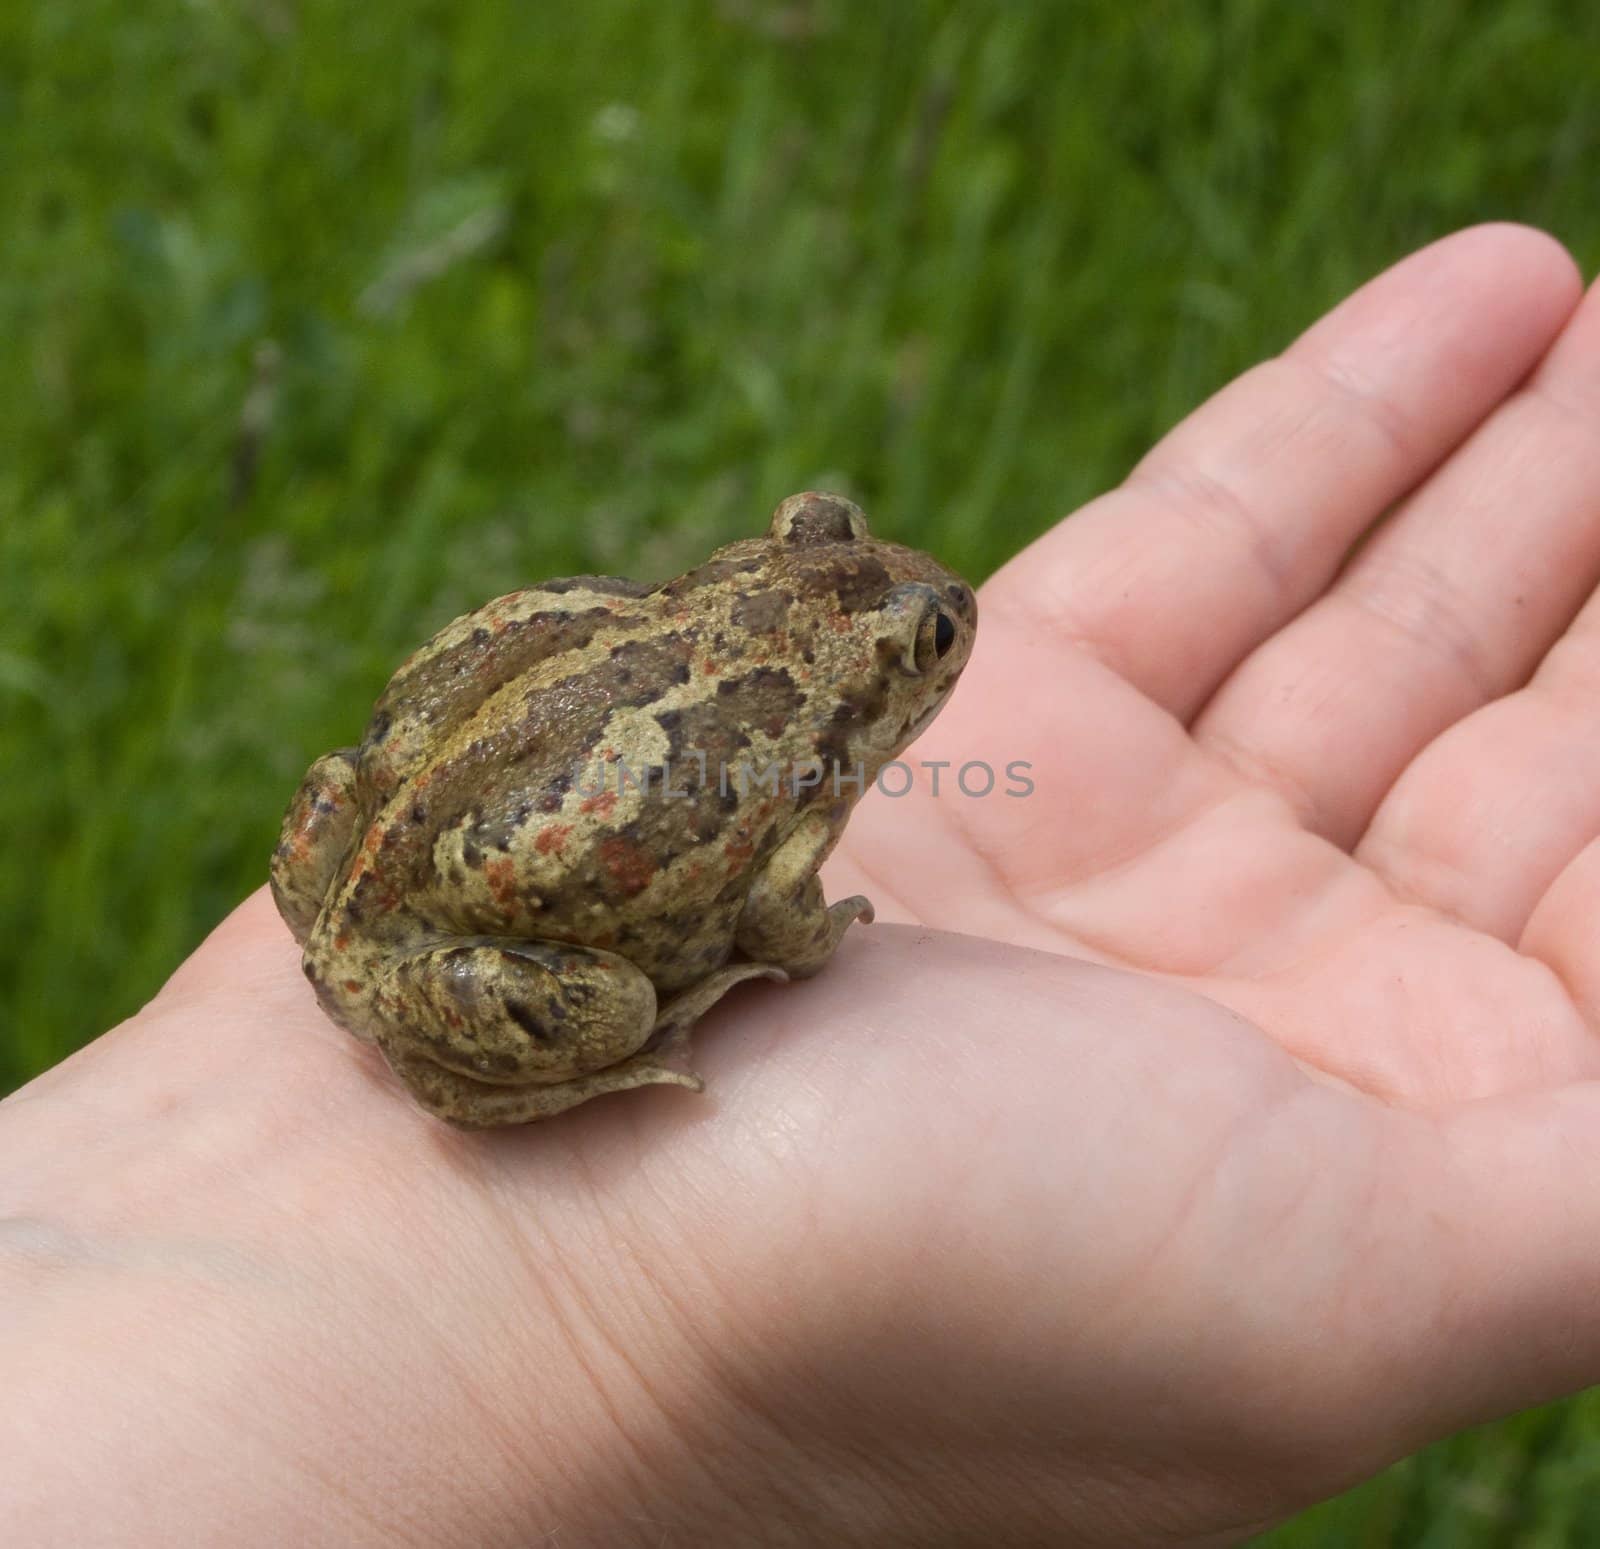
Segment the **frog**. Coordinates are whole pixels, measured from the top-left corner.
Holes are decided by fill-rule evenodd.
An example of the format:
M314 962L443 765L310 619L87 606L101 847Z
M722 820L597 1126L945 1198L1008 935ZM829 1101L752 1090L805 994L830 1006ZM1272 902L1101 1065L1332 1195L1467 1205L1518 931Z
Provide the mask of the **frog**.
M872 536L860 506L839 494L806 490L779 503L763 536L730 541L687 572L655 585L595 574L552 580L503 595L447 624L400 665L377 701L361 742L318 757L290 801L270 869L270 889L319 1003L336 1025L376 1048L422 1109L464 1130L543 1120L602 1095L658 1083L703 1090L689 1057L689 1030L733 987L749 979L800 980L823 970L851 924L872 922L872 903L858 895L827 903L818 874L862 796L942 709L969 659L978 620L973 588L926 552Z

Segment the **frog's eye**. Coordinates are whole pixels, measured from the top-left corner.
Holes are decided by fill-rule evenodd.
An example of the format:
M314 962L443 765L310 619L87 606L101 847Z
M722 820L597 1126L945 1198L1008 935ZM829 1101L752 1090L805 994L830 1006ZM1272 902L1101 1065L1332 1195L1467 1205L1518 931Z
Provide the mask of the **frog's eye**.
M780 542L796 546L806 546L854 541L869 536L865 515L857 505L840 495L813 491L789 496L775 509L769 528L770 536Z
M915 669L919 674L930 672L947 656L956 643L958 632L955 621L942 605L933 602L924 612L918 624L913 654Z

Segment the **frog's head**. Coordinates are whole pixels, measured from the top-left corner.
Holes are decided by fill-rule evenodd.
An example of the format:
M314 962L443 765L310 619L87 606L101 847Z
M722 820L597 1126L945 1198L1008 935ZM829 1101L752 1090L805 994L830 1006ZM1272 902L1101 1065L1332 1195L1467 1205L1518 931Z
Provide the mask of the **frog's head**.
M873 538L861 509L840 495L807 491L784 500L772 515L767 541L796 606L814 623L808 648L815 654L812 722L824 761L866 765L869 778L917 737L943 706L969 657L975 637L978 610L972 588L925 552Z

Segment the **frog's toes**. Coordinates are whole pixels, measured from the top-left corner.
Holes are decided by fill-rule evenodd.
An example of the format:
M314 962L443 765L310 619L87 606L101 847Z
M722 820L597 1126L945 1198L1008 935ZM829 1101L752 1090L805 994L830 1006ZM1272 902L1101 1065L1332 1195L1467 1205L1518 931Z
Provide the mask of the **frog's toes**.
M729 965L680 993L665 1004L658 1014L650 1046L653 1051L661 1048L676 1035L683 1034L735 985L758 977L785 983L791 975L781 966L769 963L742 962Z
M854 895L829 906L827 913L835 929L835 942L851 923L871 924L875 917L875 910L870 900L863 895Z
M638 1054L609 1068L556 1084L529 1083L504 1085L484 1082L438 1065L427 1058L387 1051L391 1064L423 1109L461 1129L484 1129L548 1118L603 1095L653 1084L674 1084L698 1092L704 1084L691 1072L672 1069L652 1055Z

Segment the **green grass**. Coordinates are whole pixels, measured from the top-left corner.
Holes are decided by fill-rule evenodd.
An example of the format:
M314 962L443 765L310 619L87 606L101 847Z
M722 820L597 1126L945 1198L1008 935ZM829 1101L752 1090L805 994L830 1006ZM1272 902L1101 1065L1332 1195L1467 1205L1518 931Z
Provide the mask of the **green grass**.
M1600 12L1579 0L1319 0L1302 3L857 4L772 0L544 5L524 0L43 0L0 8L0 784L0 1089L15 1084L137 1006L228 907L260 881L282 804L311 754L353 737L389 666L434 626L482 598L543 575L598 569L659 576L758 523L779 495L817 482L852 489L883 531L933 547L976 577L1123 470L1177 416L1388 261L1459 224L1506 216L1555 230L1592 270L1600 250L1593 172L1600 152ZM1581 1401L1456 1440L1282 1532L1274 1545L1600 1545L1600 1406Z

